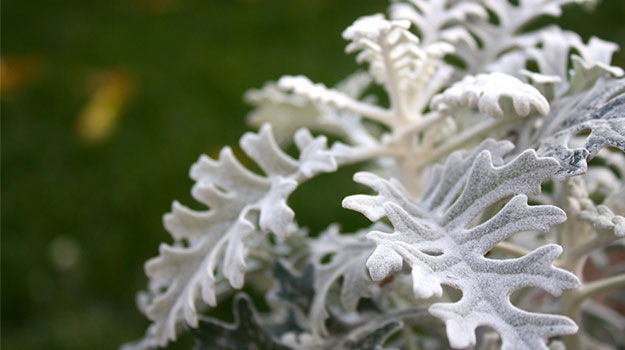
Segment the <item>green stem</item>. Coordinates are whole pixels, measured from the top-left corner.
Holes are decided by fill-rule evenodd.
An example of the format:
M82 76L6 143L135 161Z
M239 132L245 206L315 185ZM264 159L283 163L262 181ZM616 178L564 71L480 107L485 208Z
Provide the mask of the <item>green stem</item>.
M412 332L411 328L407 327L403 327L401 331L402 337L404 339L406 346L407 350L418 350L418 345L415 338L414 334Z

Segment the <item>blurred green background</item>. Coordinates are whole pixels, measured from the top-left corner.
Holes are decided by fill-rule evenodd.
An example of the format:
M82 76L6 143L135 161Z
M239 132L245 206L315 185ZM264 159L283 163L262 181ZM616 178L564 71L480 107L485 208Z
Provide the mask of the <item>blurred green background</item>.
M224 144L235 145L246 128L244 117L249 109L242 101L244 91L286 74L302 74L331 86L357 68L352 57L343 54L345 43L339 36L343 29L359 16L385 11L387 1L314 0L268 1L256 0L137 0L79 1L7 0L2 2L1 82L2 152L2 245L1 257L2 279L1 302L3 349L113 349L142 335L148 322L135 308L135 293L146 286L142 262L157 254L158 243L171 240L160 223L174 198L193 206L187 168L203 153L215 156ZM326 176L296 193L293 202L299 222L318 231L334 220L353 226L359 216L338 208L341 198L355 189L347 173ZM566 28L575 29L586 39L593 35L616 42L625 38L625 0L605 0L591 15L577 8L566 9L564 18L556 21ZM615 58L619 66L625 66L622 52ZM305 198L317 186L315 201Z

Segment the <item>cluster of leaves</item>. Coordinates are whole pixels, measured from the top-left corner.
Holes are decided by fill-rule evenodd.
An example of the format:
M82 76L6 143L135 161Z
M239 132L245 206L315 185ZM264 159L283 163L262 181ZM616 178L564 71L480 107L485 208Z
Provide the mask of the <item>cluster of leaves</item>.
M625 156L617 150L625 151L625 81L622 69L609 64L616 45L593 37L585 44L577 34L551 26L524 33L523 28L539 15L559 15L564 4L586 0L414 0L391 4L389 20L381 14L359 18L343 32L348 53L357 52L356 61L368 64L369 71L356 73L332 89L301 76L286 76L246 95L255 108L249 122L261 126L259 133L244 134L239 146L259 166L262 175L245 169L227 146L216 161L204 156L191 168L194 198L210 209L196 212L176 202L163 221L176 242L161 246L159 256L145 263L150 289L139 296L140 307L153 323L142 340L126 347L140 349L163 347L186 327L195 336L197 349L381 349L389 345L404 348L556 349L610 348L624 342L625 316L601 306L595 295L625 286L623 266L610 261L613 250L622 250L625 233ZM354 180L372 189L374 193L348 196L342 206L363 213L374 225L351 234L342 233L336 224L314 238L298 225L287 202L290 194L304 181L350 163L362 163L369 171L354 174ZM265 297L271 312L260 316L247 294L233 296L233 324L200 315L198 310L214 306L242 287L245 282ZM588 281L583 271L588 259L612 272L599 279ZM372 82L384 87L391 105L377 106L375 96L364 95ZM299 159L293 159L280 148L292 139L299 150ZM341 138L328 149L325 136L313 137L309 129ZM583 316L599 317L598 327L584 326Z

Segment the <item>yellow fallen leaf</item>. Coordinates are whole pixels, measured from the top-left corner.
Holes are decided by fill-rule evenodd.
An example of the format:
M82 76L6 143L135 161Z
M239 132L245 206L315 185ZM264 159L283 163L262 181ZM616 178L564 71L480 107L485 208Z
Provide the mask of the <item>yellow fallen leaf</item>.
M90 99L79 115L77 121L77 133L79 138L83 141L91 144L101 142L105 140L111 135L117 124L123 108L125 105L132 90L132 80L126 72L114 71L104 74L98 81L95 91Z

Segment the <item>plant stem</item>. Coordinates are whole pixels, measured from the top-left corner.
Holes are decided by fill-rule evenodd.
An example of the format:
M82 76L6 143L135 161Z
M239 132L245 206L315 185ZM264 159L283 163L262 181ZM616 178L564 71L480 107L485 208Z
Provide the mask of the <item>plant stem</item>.
M581 243L579 243L571 248L569 250L559 265L563 268L576 273L579 277L581 268L580 266L584 263L588 254L594 250L603 247L619 237L609 238L603 237L600 235L595 235ZM573 234L569 230L568 235Z
M337 160L339 166L342 166L361 162L387 156L393 156L394 152L386 147L381 146L377 147L366 147L356 148L353 156L348 158L342 158Z
M505 124L511 121L507 119L499 119L492 121L492 120L480 123L475 126L464 131L449 141L441 145L435 149L426 157L419 160L416 164L417 169L432 163L438 159L459 148L468 146L468 142L474 138L483 136Z
M562 306L564 314L570 317L579 325L581 321L581 308L583 301L595 295L622 287L625 287L625 273L582 284L582 286L577 289L565 292L562 298ZM576 333L578 334L571 335L564 338L567 350L579 350L583 349L583 344L581 332Z
M376 121L388 126L391 127L396 124L393 111L389 110L373 105L353 99L349 99L349 100L338 103L332 99L326 102L343 109L353 112L362 116L362 117Z
M531 252L527 249L505 241L499 243L493 247L493 251L511 255L515 257L521 257Z
M583 284L578 290L580 300L582 301L588 298L601 293L610 291L618 288L625 287L625 273L615 275Z
M396 116L399 121L404 122L408 119L407 107L399 88L399 77L397 76L397 72L394 66L392 58L390 56L392 48L389 45L387 41L387 35L382 35L379 37L378 44L381 49L381 54L386 72L387 79L385 85L389 95L391 107Z
M405 342L407 350L418 350L418 346L414 335L409 327L403 327L401 331L402 336Z
M393 137L393 141L397 141L402 139L408 136L413 135L424 130L450 116L446 113L432 112L420 119L418 122L407 125L397 130L394 130L395 134Z

